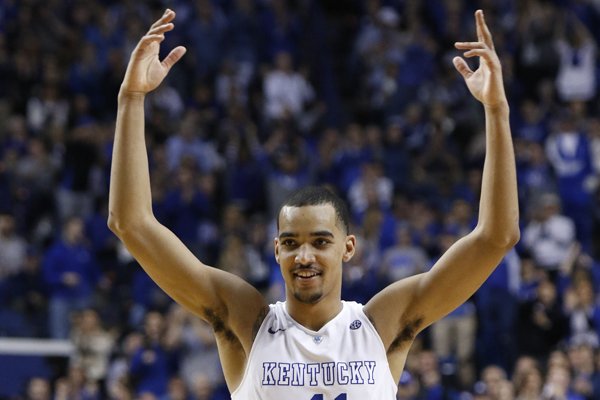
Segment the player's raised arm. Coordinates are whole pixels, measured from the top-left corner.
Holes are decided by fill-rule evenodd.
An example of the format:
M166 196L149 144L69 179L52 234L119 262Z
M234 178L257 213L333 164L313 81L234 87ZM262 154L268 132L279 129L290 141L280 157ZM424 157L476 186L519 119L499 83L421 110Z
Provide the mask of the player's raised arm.
M168 9L141 39L132 53L119 95L117 121L111 173L109 205L109 227L123 242L136 259L157 284L179 303L212 324L218 337L222 338L220 348L227 359L223 364L229 385L234 386L243 368L243 358L249 351L252 343L254 325L265 308L262 296L253 287L234 275L204 265L191 253L175 235L156 220L152 212L148 159L144 136L144 96L160 84L170 69L185 54L185 48L180 46L172 50L164 60L159 60L159 48L165 33L173 29L174 12ZM222 348L222 342L230 349L235 349L240 355L229 356L236 353Z
M453 60L456 68L463 77L471 93L484 106L486 125L486 149L478 224L472 232L455 243L438 261L430 271L395 283L385 289L368 303L365 310L374 321L386 346L391 347L410 343L416 333L448 313L468 299L488 277L506 253L519 240L517 190L514 154L509 123L509 109L503 85L501 65L482 11L478 10L475 15L477 31L477 41L456 43L456 48L465 51L464 57L479 57L479 67L472 71L463 58L457 57Z

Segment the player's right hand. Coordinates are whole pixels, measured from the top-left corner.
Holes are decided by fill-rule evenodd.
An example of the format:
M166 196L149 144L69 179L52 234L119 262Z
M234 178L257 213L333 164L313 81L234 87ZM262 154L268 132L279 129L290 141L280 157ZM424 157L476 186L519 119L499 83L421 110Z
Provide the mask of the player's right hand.
M186 51L185 47L181 46L174 48L164 60L160 61L158 57L159 53L160 44L164 39L164 34L174 28L173 22L176 13L168 8L163 15L151 26L149 30L140 40L131 55L120 91L120 95L141 94L143 95L155 89L163 80L172 66L184 55Z

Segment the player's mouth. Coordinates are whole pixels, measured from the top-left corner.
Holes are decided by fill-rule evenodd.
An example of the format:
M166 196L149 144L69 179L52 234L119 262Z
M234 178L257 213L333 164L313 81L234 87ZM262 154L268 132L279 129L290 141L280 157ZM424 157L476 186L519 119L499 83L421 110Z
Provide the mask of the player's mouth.
M322 275L321 274L320 272L313 269L300 269L293 272L293 274L294 278L301 281L307 281L307 282L315 279Z

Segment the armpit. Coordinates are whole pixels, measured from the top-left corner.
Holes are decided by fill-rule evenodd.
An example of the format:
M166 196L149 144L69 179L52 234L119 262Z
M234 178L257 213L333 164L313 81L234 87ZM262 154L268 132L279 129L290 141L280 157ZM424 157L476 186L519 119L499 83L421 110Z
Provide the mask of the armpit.
M203 309L205 319L212 327L214 332L216 336L221 336L230 342L235 342L239 341L237 337L228 325L224 322L223 318L219 315L212 309L208 308Z
M408 343L412 343L422 325L423 321L423 317L419 317L402 324L403 327L395 338L388 347L387 352L389 354L401 348Z

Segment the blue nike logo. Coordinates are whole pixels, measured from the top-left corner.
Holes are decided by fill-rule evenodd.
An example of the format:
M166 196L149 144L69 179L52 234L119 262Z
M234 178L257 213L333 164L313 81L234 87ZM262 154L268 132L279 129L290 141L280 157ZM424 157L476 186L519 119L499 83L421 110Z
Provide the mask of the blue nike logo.
M280 328L276 330L274 330L271 326L270 328L269 326L268 331L270 334L274 334L280 331L282 332L286 330L287 329L282 329Z

